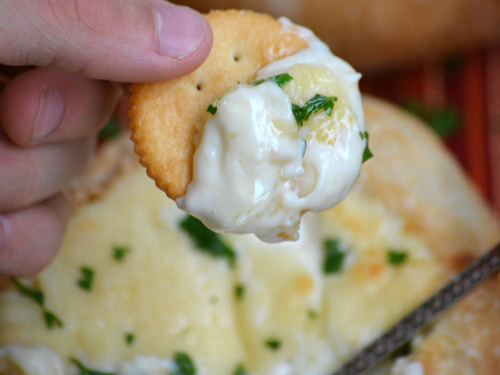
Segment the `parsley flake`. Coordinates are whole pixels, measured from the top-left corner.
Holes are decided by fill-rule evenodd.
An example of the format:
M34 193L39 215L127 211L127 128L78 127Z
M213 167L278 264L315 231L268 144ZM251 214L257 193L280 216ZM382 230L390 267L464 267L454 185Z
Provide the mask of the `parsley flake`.
M346 253L340 250L340 241L336 239L327 239L324 243L325 256L323 266L323 270L325 274L331 274L340 272L342 268L344 258Z
M305 103L303 107L301 107L295 104L292 104L292 112L296 120L298 126L303 126L303 120L307 121L311 115L318 112L319 110L324 109L325 113L329 116L331 116L335 101L337 101L337 97L328 97L318 94L317 94L311 99Z
M246 291L246 287L242 284L240 284L235 287L235 295L236 299L241 300L244 296Z
M115 138L120 134L121 130L120 126L116 120L116 119L112 117L104 127L99 131L98 136L99 140L107 140Z
M70 358L70 361L78 367L80 371L79 370L79 375L115 375L115 373L105 372L100 371L96 370L93 370L83 365L80 361L75 358Z
M308 315L311 320L313 320L317 319L318 315L318 314L315 310L311 309L308 310Z
M248 374L244 368L243 365L239 365L235 370L233 374L234 375L248 375Z
M267 81L265 80L267 79L261 79L254 81L250 84L253 86L257 86Z
M408 258L408 253L404 251L394 250L389 250L387 254L388 260L390 264L395 266L399 266L405 262Z
M92 287L94 272L91 268L85 266L80 268L81 275L81 279L78 281L78 285L83 289L87 291L90 291Z
M63 324L61 320L52 312L45 308L45 304L44 295L40 290L34 288L30 288L22 283L16 278L11 278L11 280L19 292L26 297L31 299L35 302L41 307L42 311L43 318L46 324L49 329L56 328L62 328Z
M131 332L126 332L124 336L126 344L129 346L132 346L135 342L135 335Z
M276 83L280 88L281 88L293 79L294 78L287 73L283 73L275 76L272 76L267 79L260 79L251 83L251 85L256 86L257 86L267 81Z
M325 113L330 117L334 106L334 101L337 101L337 97L326 97L317 93L313 98L306 102L302 108L303 118L307 121L312 114L317 113L320 109L324 109Z
M303 148L302 158L303 157L305 156L305 154L307 148L307 144L306 140L301 139Z
M64 327L62 322L55 314L50 311L46 309L42 310L44 318L46 324L49 329L56 328L60 328Z
M278 75L274 76L273 76L268 79L269 81L273 81L281 88L293 79L294 78L287 73L286 73Z
M279 350L281 346L281 341L276 339L270 339L265 342L267 343L265 343L268 348L275 351Z
M118 261L122 261L127 253L128 253L132 250L129 247L125 246L117 246L113 248L113 258L117 260Z
M16 278L12 277L11 280L19 292L23 295L33 300L41 306L44 306L44 297L43 293L39 290L34 288L30 288L28 287L22 283Z
M292 104L292 112L296 120L298 126L302 127L303 125L303 115L302 108L299 106L295 104Z
M175 361L176 369L171 375L195 375L196 373L196 368L193 362L189 356L189 355L180 352L175 354L174 361Z
M225 258L229 264L230 268L234 268L236 258L236 254L233 249L223 242L219 234L216 233L207 228L200 220L190 215L180 222L180 226L192 239L198 249L211 255L216 258Z
M362 163L363 163L373 157L373 155L370 149L369 148L369 134L366 130L364 133L360 132L361 139L366 139L367 141L363 154L363 156Z
M212 115L216 115L215 114L217 111L217 107L212 105L213 104L210 104L207 109L207 112L211 113Z

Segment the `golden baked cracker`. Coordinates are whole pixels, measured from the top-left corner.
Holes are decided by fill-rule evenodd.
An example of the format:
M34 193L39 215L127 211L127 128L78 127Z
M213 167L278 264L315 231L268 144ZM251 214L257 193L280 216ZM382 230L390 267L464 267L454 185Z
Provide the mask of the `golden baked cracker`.
M147 168L148 175L155 180L157 186L173 199L185 195L187 186L192 179L193 157L195 150L195 139L198 129L202 128L208 117L207 108L221 93L240 82L249 82L254 78L257 71L267 64L292 54L306 47L308 43L299 37L294 30L283 28L280 22L267 15L246 11L228 10L230 11L212 11L206 16L212 27L214 38L213 47L206 61L198 69L186 76L165 82L149 84L136 84L132 86L131 107L130 113L131 119L130 125L136 153L140 155L140 163Z

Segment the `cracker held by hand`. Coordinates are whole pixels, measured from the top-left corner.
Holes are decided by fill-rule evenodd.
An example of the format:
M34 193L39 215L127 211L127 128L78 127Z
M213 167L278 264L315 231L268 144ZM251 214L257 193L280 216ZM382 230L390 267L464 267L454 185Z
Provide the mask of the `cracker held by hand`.
M312 31L292 23L283 17L278 20L251 12L212 12L208 17L214 29L214 47L207 60L198 70L187 76L171 82L134 87L132 115L133 139L142 162L159 187L175 200L178 207L196 217L213 231L238 234L253 233L264 242L273 243L298 240L301 217L307 212L320 212L335 206L345 198L359 175L362 162L372 156L367 148L369 135L366 130L358 82L361 76L346 62L332 54L328 46L316 37Z
M230 11L213 11L206 15L213 31L214 41L211 52L207 59L198 69L186 76L166 82L147 84L136 84L132 86L131 107L130 113L131 119L130 125L136 153L139 154L141 164L146 167L148 175L155 180L157 186L173 199L186 195L187 187L193 176L193 156L196 150L195 139L208 118L207 107L226 90L240 82L248 83L253 80L257 71L269 63L283 58L307 47L307 43L292 28L284 28L280 22L267 15L246 11L228 10Z

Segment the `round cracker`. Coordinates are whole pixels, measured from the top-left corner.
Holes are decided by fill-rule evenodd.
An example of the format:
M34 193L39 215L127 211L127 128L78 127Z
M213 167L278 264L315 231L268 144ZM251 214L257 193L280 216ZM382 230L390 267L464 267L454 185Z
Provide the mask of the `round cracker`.
M292 54L306 47L307 43L292 28L284 28L280 22L267 15L246 11L228 10L230 11L212 11L206 16L212 27L214 39L212 50L207 59L198 69L186 76L165 82L148 84L136 84L132 86L131 107L130 111L132 135L136 152L140 157L141 164L147 168L148 175L155 180L157 186L173 199L185 195L189 183L192 179L193 157L195 150L195 139L198 129L202 129L208 117L207 106L226 90L240 82L249 82L263 66Z

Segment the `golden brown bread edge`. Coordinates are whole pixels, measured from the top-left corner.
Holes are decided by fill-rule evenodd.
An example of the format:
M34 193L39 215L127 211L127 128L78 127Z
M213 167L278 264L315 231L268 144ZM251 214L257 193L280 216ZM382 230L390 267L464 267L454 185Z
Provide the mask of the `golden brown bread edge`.
M380 0L376 1L358 0L290 0L286 1L252 0L174 0L175 3L186 5L203 12L213 9L243 8L268 13L276 17L285 16L297 23L312 29L318 37L331 46L333 52L353 65L355 69L365 73L379 72L438 58L474 47L483 46L500 42L500 2L496 0Z
M370 145L375 157L363 165L361 175L355 188L382 201L390 209L407 220L410 231L426 241L441 264L445 265L450 277L459 272L500 240L498 221L458 164L432 133L423 127L421 122L400 109L374 98L365 96L363 100L367 126L370 136ZM419 361L424 365L424 375L498 375L500 371L500 275L484 284L432 324L421 343L417 345L410 359Z

